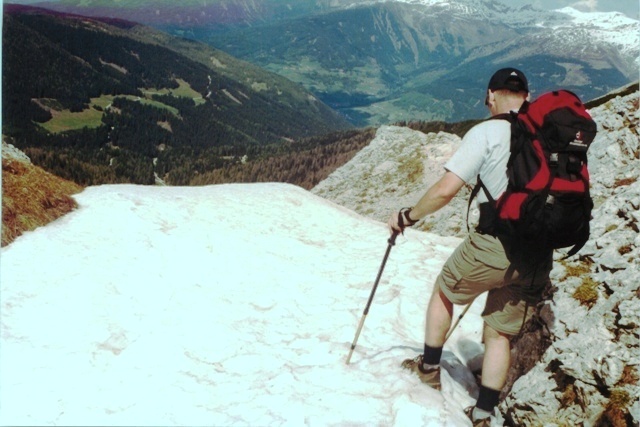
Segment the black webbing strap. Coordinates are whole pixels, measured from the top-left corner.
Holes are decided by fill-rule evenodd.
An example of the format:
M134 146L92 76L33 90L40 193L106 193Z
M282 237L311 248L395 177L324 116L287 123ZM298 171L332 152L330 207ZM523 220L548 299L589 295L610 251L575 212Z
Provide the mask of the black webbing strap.
M482 188L491 206L495 209L496 202L483 182L478 174L477 178L477 182L471 192L467 208L467 230L470 231L469 222L469 214L471 205L473 200L477 195Z

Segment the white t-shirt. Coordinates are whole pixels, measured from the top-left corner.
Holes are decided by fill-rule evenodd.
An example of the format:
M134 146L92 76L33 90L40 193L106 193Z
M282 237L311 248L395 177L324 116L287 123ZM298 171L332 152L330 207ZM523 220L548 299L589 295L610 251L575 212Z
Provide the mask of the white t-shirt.
M475 185L476 179L479 175L495 201L506 190L507 182L506 168L510 153L511 123L506 120L495 119L482 122L470 129L464 137L459 148L445 165L445 169L455 174L467 183ZM484 191L480 190L477 197L477 203L483 203L488 201Z

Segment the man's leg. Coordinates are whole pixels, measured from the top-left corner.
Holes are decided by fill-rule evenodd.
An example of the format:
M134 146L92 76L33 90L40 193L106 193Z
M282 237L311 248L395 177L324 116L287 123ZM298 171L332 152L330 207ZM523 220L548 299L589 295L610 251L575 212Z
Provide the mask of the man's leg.
M435 287L429 302L426 315L425 340L425 344L430 347L437 348L442 348L445 342L446 335L450 328L453 314L453 303L440 291L438 287Z
M457 247L444 264L440 273L436 279L432 293L427 307L424 346L424 353L413 359L404 360L402 366L416 372L421 379L435 388L439 388L440 361L446 336L452 323L454 301L457 304L467 304L472 301L480 294L502 283L504 271L489 267L482 263L477 261L473 253L478 250L469 237ZM436 379L432 381L426 378L426 372L437 372ZM501 248L501 244L496 240L495 244Z
M510 364L510 335L505 334L497 331L485 323L484 328L484 336L485 350L482 371L482 385L497 390L501 390L505 385Z
M408 359L403 362L402 366L407 369L411 370L417 374L423 382L440 391L441 386L440 381L440 360L446 335L451 324L453 309L453 305L449 299L442 293L436 284L427 308L424 351L422 355L420 355L413 359Z
M510 365L510 336L497 331L485 323L484 328L484 335L485 351L482 370L482 383L480 389L479 396L473 414L473 419L480 419L489 417L499 402L499 395L506 382L508 372Z

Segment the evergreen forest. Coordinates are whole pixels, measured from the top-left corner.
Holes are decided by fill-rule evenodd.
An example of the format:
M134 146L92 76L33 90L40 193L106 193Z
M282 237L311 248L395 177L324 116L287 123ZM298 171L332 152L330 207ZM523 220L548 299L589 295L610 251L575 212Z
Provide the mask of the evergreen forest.
M33 163L56 175L84 186L114 183L185 185L202 185L236 182L287 182L309 189L349 160L375 136L375 128L356 129L332 110L294 83L191 40L177 38L130 22L65 15L26 6L12 6L4 9L2 104L3 138L25 152ZM475 123L414 122L395 123L425 132L447 131L461 135Z
M348 122L294 83L227 56L205 45L169 37L126 21L104 20L51 13L34 7L5 7L3 19L3 57L2 102L3 138L28 154L33 163L57 175L83 185L114 183L152 184L162 181L170 185L196 185L235 179L274 180L276 175L293 175L283 180L316 182L313 171L303 172L298 162L318 171L328 168L324 160L311 158L318 155L344 157L363 145L372 134L371 130L355 130ZM272 170L290 165L294 173ZM278 157L278 161L266 161L267 157ZM253 171L246 172L249 163ZM187 46L182 53L179 46Z

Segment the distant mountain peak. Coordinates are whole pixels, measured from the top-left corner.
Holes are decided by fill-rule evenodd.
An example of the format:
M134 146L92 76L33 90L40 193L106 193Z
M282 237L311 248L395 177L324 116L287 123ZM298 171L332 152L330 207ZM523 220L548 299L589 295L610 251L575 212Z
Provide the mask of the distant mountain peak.
M188 0L167 6L167 1L132 0L118 9L116 0L64 0L50 4L77 13L104 13L139 21L181 37L202 41L300 84L358 126L389 124L404 120L457 120L481 118L486 114L482 100L486 80L497 67L517 66L531 74L531 85L535 92L565 87L585 98L594 98L636 79L640 56L639 21L617 13L595 13L569 8L543 11L530 4L518 8L497 0L316 0L283 1L277 0Z
M619 12L583 12L571 7L566 7L555 11L558 13L571 18L569 22L561 22L557 24L556 28L569 28L583 30L588 30L588 36L592 39L607 43L610 43L620 48L624 52L637 56L640 43L640 21L630 18Z

